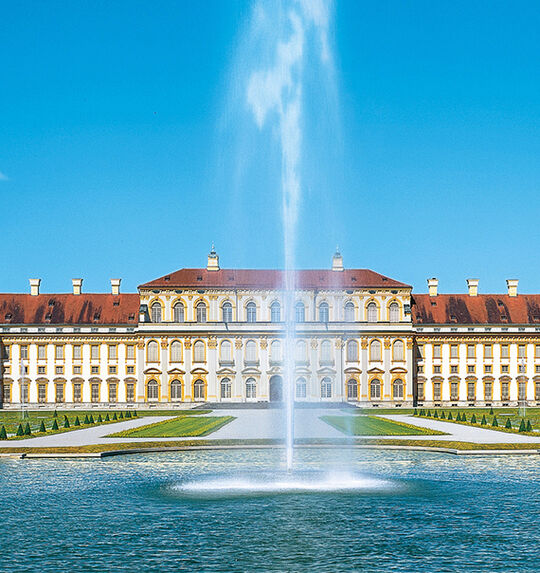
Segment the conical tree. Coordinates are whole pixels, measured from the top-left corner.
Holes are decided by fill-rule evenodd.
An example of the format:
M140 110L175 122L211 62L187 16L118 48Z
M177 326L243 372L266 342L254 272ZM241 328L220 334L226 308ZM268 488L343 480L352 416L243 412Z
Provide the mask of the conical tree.
M32 434L30 426L28 422L27 422L24 428L24 435L30 435Z
M485 415L482 416L481 425L486 425L487 423L487 421Z
M19 424L17 429L16 436L22 436L24 435L24 431L22 425L23 424Z
M492 427L498 427L498 424L496 416L494 416L493 419L492 423Z
M46 432L46 428L43 420L41 420L40 429L39 427L39 432Z
M120 412L119 415L119 419L123 419L124 417L122 412Z
M138 415L136 410L134 410L133 413L133 417L137 417Z
M489 415L494 415L493 407L490 407Z
M119 419L117 417L117 416L116 412L114 412L113 415L112 419L115 420Z
M526 430L526 426L524 418L523 420L522 418L520 424L519 428L519 432L525 432Z
M7 433L5 428L3 424L0 429L0 440L7 440Z
M97 422L100 423L104 422L103 421L101 414L99 414L97 418Z
M440 418L442 419L446 419L446 415L444 411L442 411L441 414Z
M89 420L88 415L85 415L85 417L83 423L85 424L89 424Z
M426 417L431 417L431 413L429 409L428 408L426 415Z
M105 417L105 421L107 422L110 421L109 414L108 412Z
M80 421L78 416L77 415L74 422L74 426L81 426Z
M418 409L414 408L413 416L417 416L418 414L417 410Z
M462 422L466 422L467 420L465 412L463 414L462 412L461 420Z
M53 422L51 429L53 430L57 430L59 429L57 421L56 417L55 419L54 417Z
M127 411L125 415L126 420L127 419L131 418L131 412L129 411Z
M477 422L475 414L473 413L471 417L470 423L471 422L472 424L476 424Z
M447 419L449 420L453 420L453 416L451 410L448 414L448 415Z
M462 413L458 412L456 417L456 421L461 421L461 414Z
M94 424L95 423L94 420L93 416L94 415L90 414L88 423L90 424Z
M68 428L70 427L70 423L68 418L67 417L66 415L64 418L64 428Z
M505 428L510 429L512 429L512 425L510 419L511 418L507 418L505 425Z
M438 415L438 411L436 410L435 409L433 417L436 418L440 417Z
M533 430L530 420L527 420L527 426L526 431L528 432L532 432Z
M53 413L53 417L56 418L58 416L56 408Z

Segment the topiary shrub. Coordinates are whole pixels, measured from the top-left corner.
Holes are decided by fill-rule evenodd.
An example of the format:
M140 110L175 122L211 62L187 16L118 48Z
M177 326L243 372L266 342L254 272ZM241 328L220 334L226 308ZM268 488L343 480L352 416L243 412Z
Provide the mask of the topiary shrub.
M110 421L109 414L107 413L105 417L105 421L107 422Z
M74 426L81 426L80 421L78 416L77 415L74 422Z
M471 422L472 424L476 424L477 422L475 414L473 413L471 417L470 423Z
M88 415L85 415L85 417L83 423L85 424L89 424L89 420Z
M56 417L54 420L53 418L52 430L57 430L59 429Z
M521 419L520 425L519 428L519 432L525 432L526 430L526 425L524 419Z
M66 417L68 416L64 416L64 428L68 428L70 427L70 423L68 418Z
M127 419L131 418L131 412L129 411L127 411L125 415L126 420Z
M492 427L498 427L498 424L496 416L494 416L493 419L492 423Z
M482 416L481 425L486 425L487 423L487 421L485 415Z
M456 417L456 421L461 421L461 416L460 412L458 412Z
M53 417L56 418L58 416L56 408L53 413Z
M435 410L434 413L433 417L436 418L440 417L438 415L438 414L437 410Z
M18 428L17 429L16 436L22 436L24 435L24 431L22 425L23 424L19 424Z
M413 416L417 416L418 415L417 410L418 409L414 408Z
M39 432L46 432L46 428L43 420L41 420L40 429L39 427Z
M442 411L441 414L440 418L442 419L446 419L446 416L444 411Z
M123 419L124 417L122 412L120 412L119 415L119 419Z
M97 422L100 423L104 422L103 421L101 414L99 414L97 418Z
M448 415L447 419L449 420L453 420L453 416L451 410L448 414Z
M494 415L493 407L490 407L489 415Z
M431 417L431 413L429 409L428 408L426 415L426 417Z
M505 428L510 429L512 429L512 425L510 419L511 418L507 418L505 426Z
M30 435L32 434L30 426L28 422L27 422L24 428L24 435Z
M527 420L527 424L526 431L528 432L532 432L533 430L530 420Z
M95 423L94 420L93 416L94 415L90 414L89 419L89 424L93 424Z
M136 410L134 410L133 413L133 417L137 417L138 415Z
M118 419L117 416L116 412L114 412L112 418L113 420L117 420Z
M463 414L462 412L461 420L462 422L466 422L467 420L465 412Z
M5 428L3 424L0 429L0 440L7 440L7 433Z

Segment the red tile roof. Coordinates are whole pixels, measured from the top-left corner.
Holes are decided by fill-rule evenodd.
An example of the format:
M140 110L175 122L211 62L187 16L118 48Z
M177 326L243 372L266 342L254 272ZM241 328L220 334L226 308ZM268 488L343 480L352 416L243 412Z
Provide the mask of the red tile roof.
M28 294L0 294L0 324L86 324L114 324L136 325L138 321L139 295L134 293L117 295L107 294L42 294L35 296Z
M285 271L277 270L229 269L222 269L218 271L209 271L205 269L182 269L141 285L139 288L189 288L198 287L270 289L284 288ZM302 289L320 289L369 287L378 288L410 288L409 286L368 269L347 269L343 271L321 270L299 270L296 274L296 287Z
M511 297L507 295L485 294L472 297L467 294L440 294L435 297L431 297L427 294L413 295L412 308L412 318L414 324L534 324L540 324L540 295L534 294L527 294Z

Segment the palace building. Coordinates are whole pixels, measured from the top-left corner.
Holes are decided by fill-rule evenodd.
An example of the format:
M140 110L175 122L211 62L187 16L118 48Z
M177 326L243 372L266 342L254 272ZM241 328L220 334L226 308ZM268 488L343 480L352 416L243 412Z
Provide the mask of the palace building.
M469 280L469 295L439 295L436 278L428 280L429 294L413 294L410 286L366 269L345 269L340 253L334 255L331 269L296 271L294 308L286 309L285 271L220 269L218 256L212 249L205 269L182 269L139 286L138 293L120 293L120 279L112 279L110 294L84 294L81 279L73 279L72 294L42 294L39 279L30 279L29 294L0 294L0 368L1 404L3 408L38 407L178 407L187 402L281 402L283 397L285 313L295 313L294 389L296 402L350 402L361 406L464 405L498 405L540 401L540 295L517 295L517 281L508 281L508 295L478 295L478 281Z

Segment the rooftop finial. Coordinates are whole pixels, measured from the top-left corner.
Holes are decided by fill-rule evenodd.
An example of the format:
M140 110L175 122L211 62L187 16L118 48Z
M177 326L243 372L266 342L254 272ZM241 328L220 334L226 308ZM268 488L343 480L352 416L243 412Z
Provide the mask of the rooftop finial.
M211 251L208 256L207 270L210 271L215 271L219 270L219 257L216 252L214 242L212 242L211 249Z
M336 246L336 251L332 259L332 270L335 271L342 271L344 270L343 263L343 259L341 254L339 250L339 246Z

